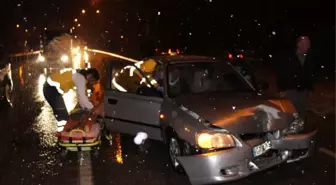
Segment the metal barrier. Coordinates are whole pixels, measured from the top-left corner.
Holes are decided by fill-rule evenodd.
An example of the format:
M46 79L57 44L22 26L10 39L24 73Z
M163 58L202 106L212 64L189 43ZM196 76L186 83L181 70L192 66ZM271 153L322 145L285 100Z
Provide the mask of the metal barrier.
M37 51L25 52L23 53L11 54L9 57L10 62L17 62L21 61L28 60L35 58L36 56L37 55L43 52L41 51L43 50L39 50Z
M29 60L35 58L36 56L37 55L43 52L43 50L37 50L39 51L34 51L21 53L13 54L9 56L10 61L12 62L16 62L25 60ZM136 63L136 62L140 62L138 60L130 58L125 56L119 55L115 53L99 50L95 49L88 48L84 49L87 50L89 52L95 53L99 53L105 55L110 56L124 60Z

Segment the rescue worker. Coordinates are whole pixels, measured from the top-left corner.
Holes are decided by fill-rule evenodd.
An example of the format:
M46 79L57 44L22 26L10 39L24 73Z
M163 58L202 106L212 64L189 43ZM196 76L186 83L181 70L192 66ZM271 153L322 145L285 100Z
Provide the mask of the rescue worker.
M6 67L2 69L0 69L0 82L4 79L7 74L10 73L11 69L11 67L9 63L7 66L6 64Z
M11 107L12 106L11 99L11 94L13 90L13 84L11 72L11 64L9 63L2 69L0 69L0 101L4 96Z
M66 93L75 87L77 92L77 97L80 107L85 110L89 111L95 114L99 107L88 100L87 94L86 85L92 85L98 81L100 77L98 70L94 68L83 70L70 70L63 72L58 72L51 75L44 84L43 91L44 96L47 101L52 108L55 117L57 121L57 131L60 132L62 131L68 119L69 115L64 102L62 95Z

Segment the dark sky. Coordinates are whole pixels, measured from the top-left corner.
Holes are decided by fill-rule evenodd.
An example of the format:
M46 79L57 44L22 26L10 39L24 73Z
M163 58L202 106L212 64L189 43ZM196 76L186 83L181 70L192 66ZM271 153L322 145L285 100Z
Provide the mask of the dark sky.
M28 41L28 46L32 48L36 47L39 36L43 32L45 27L49 30L68 29L75 25L73 20L77 17L81 26L76 33L86 39L91 47L104 48L108 50L117 50L123 47L134 50L137 44L149 40L153 40L158 48L178 47L196 51L236 47L253 49L271 53L279 50L288 49L295 41L295 37L302 34L310 36L315 50L323 56L323 60L327 60L334 65L335 59L335 4L333 0L311 1L295 0L275 1L265 1L257 0L253 1L239 0L234 1L216 0L0 0L0 13L2 18L0 22L0 44L4 45L10 51L23 51L23 42ZM80 13L82 9L86 10L85 16ZM101 11L98 15L95 10ZM16 28L17 23L20 27Z

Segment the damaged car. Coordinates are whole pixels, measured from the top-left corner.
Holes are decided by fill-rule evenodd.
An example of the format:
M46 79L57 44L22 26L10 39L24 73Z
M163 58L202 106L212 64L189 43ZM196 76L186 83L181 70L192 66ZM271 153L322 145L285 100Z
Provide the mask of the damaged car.
M104 98L105 119L107 120L107 128L111 131L132 135L142 132L147 133L148 138L164 142L167 146L167 151L173 168L179 172L186 172L192 184L210 184L227 182L244 178L256 172L264 170L282 163L298 161L311 156L314 150L316 130L306 131L304 122L298 115L291 102L284 98L262 94L233 67L228 61L199 56L174 55L176 56L159 56L135 63L120 61L111 61L107 69L107 77Z

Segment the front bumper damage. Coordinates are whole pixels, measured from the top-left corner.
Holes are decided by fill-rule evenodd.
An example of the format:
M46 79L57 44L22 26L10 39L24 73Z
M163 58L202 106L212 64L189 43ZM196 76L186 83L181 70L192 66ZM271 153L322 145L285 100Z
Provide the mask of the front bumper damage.
M316 130L306 134L298 134L286 136L276 140L271 140L271 150L275 154L268 156L253 157L252 150L254 146L243 143L241 147L209 153L190 156L183 156L178 158L179 162L181 163L189 177L190 181L193 185L222 183L241 179L256 172L264 170L282 163L298 161L308 157L312 155L315 149L315 142Z

